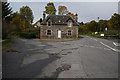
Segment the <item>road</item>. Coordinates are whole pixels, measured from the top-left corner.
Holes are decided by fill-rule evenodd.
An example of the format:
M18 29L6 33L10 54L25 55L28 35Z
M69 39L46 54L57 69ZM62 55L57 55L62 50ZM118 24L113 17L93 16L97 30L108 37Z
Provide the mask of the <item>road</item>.
M78 40L66 41L49 41L31 40L27 39L13 38L15 39L15 43L7 48L4 52L3 50L3 78L117 78L118 76L118 52L119 52L117 44L115 45L113 41L86 36L81 36L84 37ZM19 51L20 53L7 52L7 50L9 50L12 49ZM66 70L65 67L62 66L66 64L68 66Z

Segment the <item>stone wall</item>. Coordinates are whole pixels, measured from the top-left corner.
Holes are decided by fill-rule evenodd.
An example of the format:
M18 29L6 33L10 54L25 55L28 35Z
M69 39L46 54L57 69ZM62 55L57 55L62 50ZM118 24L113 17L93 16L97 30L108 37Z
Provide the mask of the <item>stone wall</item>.
M40 28L40 38L43 39L58 39L58 30L61 30L61 39L66 39L66 38L70 39L71 38L75 39L78 38L78 26L75 26L69 27L66 25L53 25L49 26L45 25L41 25ZM47 30L52 30L52 31L51 35L47 35ZM68 30L71 30L72 31L72 35L70 36L68 36Z

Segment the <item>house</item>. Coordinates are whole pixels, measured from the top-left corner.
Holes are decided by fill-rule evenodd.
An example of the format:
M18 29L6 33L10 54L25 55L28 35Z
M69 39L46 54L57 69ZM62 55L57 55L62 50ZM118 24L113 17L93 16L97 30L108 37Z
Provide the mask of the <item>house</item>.
M74 39L78 38L78 29L79 23L77 22L78 16L76 13L75 18L74 20L70 15L50 15L46 17L45 18L45 14L43 14L43 19L41 23L40 24L40 38L43 39Z

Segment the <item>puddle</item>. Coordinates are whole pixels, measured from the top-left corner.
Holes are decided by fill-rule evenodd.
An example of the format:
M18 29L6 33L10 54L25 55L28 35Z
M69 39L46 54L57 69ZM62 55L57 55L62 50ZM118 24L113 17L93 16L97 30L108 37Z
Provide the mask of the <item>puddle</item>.
M16 50L10 49L11 50L7 50L7 52L17 53L21 53L20 52Z

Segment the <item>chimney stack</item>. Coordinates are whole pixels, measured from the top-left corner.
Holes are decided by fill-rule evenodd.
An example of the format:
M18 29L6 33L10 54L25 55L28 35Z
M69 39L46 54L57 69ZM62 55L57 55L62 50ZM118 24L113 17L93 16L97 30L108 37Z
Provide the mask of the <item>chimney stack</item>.
M40 24L42 22L42 18L40 18Z
M75 16L75 20L77 23L78 19L78 14L76 12Z
M44 21L46 16L44 12L43 14L43 19Z

